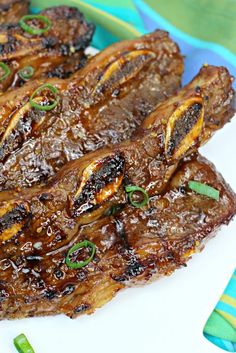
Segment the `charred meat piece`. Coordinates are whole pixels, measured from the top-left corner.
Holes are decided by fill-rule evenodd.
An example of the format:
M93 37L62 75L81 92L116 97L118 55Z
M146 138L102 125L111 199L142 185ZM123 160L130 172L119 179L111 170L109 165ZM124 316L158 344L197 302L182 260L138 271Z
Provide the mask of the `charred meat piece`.
M6 91L7 89L23 85L27 79L22 78L22 70L30 66L34 71L31 79L40 78L44 76L57 76L65 78L85 64L85 59L84 50L90 43L94 30L94 26L87 23L82 15L77 8L62 6L60 7L55 7L44 10L40 14L44 16L51 21L51 28L41 35L31 34L21 28L20 24L3 26L0 29L0 61L8 65L10 73L6 78L0 81L0 93ZM39 29L42 24L40 20L34 20L26 23Z
M223 68L209 67L203 69L190 84L179 91L177 95L168 99L155 110L156 121L152 118L152 124L130 141L125 142L90 153L65 165L48 183L17 191L11 190L0 193L0 214L4 215L1 221L3 225L0 237L3 241L18 238L18 245L15 251L20 255L22 247L21 240L27 239L33 236L40 242L45 245L48 251L54 251L72 241L81 227L103 217L110 208L118 204L128 203L129 199L126 188L132 186L143 187L150 197L163 192L179 161L203 144L215 130L208 122L208 118L214 114L217 121L221 115L224 120L227 112L228 119L233 115L230 106L229 91L225 92L225 81L217 81L218 76ZM215 81L215 92L221 92L221 96L217 94L205 99L206 94L211 86ZM48 226L50 226L51 232L50 242L44 242L47 238ZM195 86L201 87L196 93ZM209 75L209 70L213 73L216 75ZM213 112L213 106L217 113Z
M5 212L1 207L0 288L0 319L9 319L45 315L53 315L63 313L73 318L84 313L90 314L113 298L120 289L137 284L143 284L164 275L168 275L178 268L184 266L193 253L203 249L205 243L222 224L227 224L236 212L236 196L215 169L213 165L200 156L195 156L182 163L168 184L166 192L162 195L150 197L149 205L139 209L126 204L112 216L107 216L81 228L67 244L57 249L55 245L63 241L64 233L60 229L61 219L65 216L62 209L53 213L50 218L45 216L45 222L38 225L37 231L33 233L23 231L30 223L32 215L26 202L18 198L16 203L6 204ZM75 244L88 241L95 245L95 254L86 266L75 269L68 266L65 260L69 250ZM217 201L196 193L188 188L189 180L195 180L212 186L220 191L220 199ZM91 249L79 248L73 256L75 261L81 261L89 257ZM47 208L53 207L56 200L51 197L50 192L45 192L41 197L41 203ZM14 227L23 230L6 241L7 234L14 232ZM72 221L68 219L64 229L67 233L73 226ZM58 230L51 227L52 219Z
M18 23L21 17L27 14L29 9L29 0L0 0L0 25L5 24L13 24Z
M156 105L175 92L179 88L183 67L183 60L175 43L171 40L166 32L158 31L138 39L116 43L90 59L89 63L71 78L67 80L52 79L45 81L33 81L28 83L21 88L8 93L0 98L0 189L30 186L55 174L65 163L110 143L114 144L129 138L145 117L153 110ZM59 102L55 109L48 111L43 111L32 108L29 102L30 96L41 84L47 82L59 90ZM225 86L227 91L229 84L229 75L225 73ZM47 91L36 99L44 101L47 97ZM221 73L217 70L213 76L216 80Z

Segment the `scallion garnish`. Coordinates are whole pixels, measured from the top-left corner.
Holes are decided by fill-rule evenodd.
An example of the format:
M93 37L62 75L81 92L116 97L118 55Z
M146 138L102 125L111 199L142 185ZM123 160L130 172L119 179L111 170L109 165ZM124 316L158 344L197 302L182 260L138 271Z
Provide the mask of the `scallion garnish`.
M208 196L208 197L213 199L219 201L220 191L206 184L200 182L194 181L189 181L188 184L189 188L199 194L203 195Z
M50 84L44 84L41 86L36 90L34 92L31 96L30 98L30 102L31 106L38 110L47 111L49 111L55 108L59 101L58 92L57 88L55 87ZM46 105L39 104L34 101L34 98L44 90L48 89L53 95L55 99L52 104Z
M41 15L25 15L20 19L19 24L24 31L30 34L36 35L40 35L44 33L49 30L52 26L52 22L46 17ZM44 28L39 28L33 27L27 24L27 21L34 21L32 20L37 20L42 22L45 25Z
M133 185L129 186L127 186L126 185L125 190L128 194L128 197L130 202L134 207L139 208L140 208L148 204L149 198L148 194L145 189L144 189L141 187ZM133 194L137 192L141 192L143 195L143 200L141 202L137 202L133 200Z
M65 262L66 262L66 264L69 268L76 269L81 268L85 266L92 261L93 258L95 254L96 249L95 244L89 241L85 240L81 242L76 244L68 251ZM76 252L79 248L80 250L82 248L89 248L91 249L91 253L89 257L86 259L82 261L76 262L72 262L70 258L72 254Z
M10 69L5 63L1 62L0 63L0 67L3 71L4 72L2 76L0 76L0 81L3 81L4 80L10 75L11 71Z
M18 73L20 77L24 80L30 79L33 76L34 72L34 68L30 66L25 66L27 67L22 68Z
M34 349L32 347L29 342L27 338L24 334L20 334L13 341L16 348L19 353L35 353Z

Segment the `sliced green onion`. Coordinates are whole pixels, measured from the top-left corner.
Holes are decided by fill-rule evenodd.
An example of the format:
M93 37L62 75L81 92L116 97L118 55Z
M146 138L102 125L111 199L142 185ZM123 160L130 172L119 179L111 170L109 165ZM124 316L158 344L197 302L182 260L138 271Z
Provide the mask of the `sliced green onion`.
M1 62L0 63L0 67L4 72L2 76L0 77L0 81L3 81L4 80L10 75L11 71L10 69L5 63Z
M148 204L149 198L148 194L145 189L141 188L143 187L139 187L137 186L133 185L131 186L127 186L126 185L125 190L128 194L128 197L130 202L134 207L139 208L140 208ZM143 200L140 202L133 201L133 194L136 192L141 192L143 195Z
M29 342L27 338L24 334L20 334L13 341L16 348L19 353L35 353L34 349L32 347Z
M31 96L30 99L30 103L32 107L38 110L47 111L49 111L55 108L59 101L58 92L57 88L53 86L50 84L44 84L41 86L36 90L34 92ZM34 99L39 94L46 89L50 90L53 95L54 95L55 99L52 104L46 105L42 105L35 102Z
M81 268L85 266L92 261L93 258L95 254L96 249L95 244L89 241L85 240L81 242L76 244L68 251L65 262L66 262L66 264L69 268L76 269ZM85 260L77 262L72 262L70 259L70 255L71 255L80 248L90 248L91 250L91 255Z
M46 17L41 15L25 15L20 19L19 24L24 31L30 34L36 35L40 35L44 33L49 30L52 26L52 22ZM27 21L31 21L33 20L38 20L44 23L45 25L45 27L40 29L41 28L36 28L31 26L27 24Z
M203 195L208 196L208 197L213 199L219 201L220 191L206 184L200 183L202 182L193 181L189 181L188 184L189 188L199 194Z
M20 77L24 80L30 79L33 76L34 72L34 68L30 66L25 66L27 67L22 68L18 73Z

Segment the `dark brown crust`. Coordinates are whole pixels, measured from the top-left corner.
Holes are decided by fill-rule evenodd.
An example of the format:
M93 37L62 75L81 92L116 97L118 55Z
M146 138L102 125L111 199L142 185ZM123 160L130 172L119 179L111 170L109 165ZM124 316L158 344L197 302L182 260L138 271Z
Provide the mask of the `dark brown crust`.
M6 63L12 71L6 80L0 82L0 94L8 89L21 86L26 82L21 80L18 74L19 70L29 65L36 69L32 79L44 77L51 77L55 76L63 78L68 77L71 72L75 72L85 61L84 49L90 44L94 30L94 26L86 22L84 17L77 8L63 6L46 9L40 13L50 19L52 23L52 28L44 34L40 35L30 35L21 28L19 24L14 25L10 24L0 28L0 60Z
M57 87L60 92L60 103L52 112L43 113L29 108L26 113L17 114L19 121L16 127L1 146L0 153L0 158L2 162L0 176L0 189L6 189L16 187L30 186L53 175L63 165L67 162L110 143L114 144L130 137L136 128L158 103L176 91L179 86L183 67L183 60L175 43L171 40L166 32L157 31L138 39L116 43L91 59L84 69L67 81L53 79L45 81ZM44 82L36 80L13 92L9 93L0 99L0 116L2 137L10 123L16 118L16 114L28 102L31 95L38 86ZM39 127L36 131L32 128L36 123Z
M0 0L0 25L5 24L9 24L9 23L13 24L18 23L21 17L27 14L29 10L29 0Z
M24 239L21 245L21 256L16 255L16 247L19 246L20 237L14 239L1 245L0 252L1 263L0 288L1 298L0 309L0 319L6 318L10 319L63 313L73 318L84 313L90 314L113 298L120 289L138 284L144 284L161 276L170 274L178 268L184 266L194 252L202 250L206 242L222 224L227 224L236 212L236 196L215 169L213 165L201 156L194 156L183 162L168 185L167 191L161 196L155 196L150 199L149 206L142 209L136 209L129 205L113 216L103 218L87 226L83 226L73 240L74 243L86 239L96 243L96 255L93 261L85 268L76 270L68 269L64 262L65 256L71 244L66 247L47 255L33 246L38 242L37 237ZM219 202L197 194L186 187L188 181L193 179L211 185L220 191L220 198Z

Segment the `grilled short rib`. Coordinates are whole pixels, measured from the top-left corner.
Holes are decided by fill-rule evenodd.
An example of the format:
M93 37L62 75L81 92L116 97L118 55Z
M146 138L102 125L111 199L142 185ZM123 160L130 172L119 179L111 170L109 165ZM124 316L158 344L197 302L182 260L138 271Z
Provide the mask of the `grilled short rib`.
M71 79L66 82L50 81L59 88L61 101L52 112L41 112L33 110L28 103L29 97L38 85L37 83L26 85L15 93L9 94L7 101L0 98L0 106L3 125L0 158L3 162L0 174L0 183L1 189L30 186L35 183L52 175L59 170L62 165L71 160L79 157L85 153L111 143L113 144L129 138L145 117L153 110L156 103L164 99L163 86L169 93L173 88L173 81L178 82L182 66L175 65L181 60L178 54L176 61L171 58L166 69L161 63L161 72L157 72L157 67L162 60L153 60L150 66L150 57L137 52L141 42L150 49L150 44L160 48L160 43L155 37L163 36L163 32L156 32L146 37L130 42L121 43L114 45L90 60L89 64ZM186 100L190 96L197 97L205 102L205 118L210 131L221 127L233 114L232 103L233 99L232 80L230 75L226 69L209 66L203 68L194 81L188 86L188 90L182 100ZM152 124L152 117L158 116L157 122L164 116L171 115L176 106L179 97L175 96L161 107L146 119L145 128ZM133 62L128 76L126 72L127 66L123 65L123 72L117 64L125 60L118 49L124 50L124 45L130 48L129 55L133 60L127 62L127 65ZM102 84L105 88L103 93L94 93ZM116 91L121 91L117 98L113 95ZM111 58L111 64L107 63L107 58ZM176 64L170 69L170 62Z
M178 161L193 148L206 141L215 130L221 128L225 122L230 120L234 112L232 82L231 77L225 68L209 66L203 68L193 81L178 93L161 104L143 121L143 130L138 133L134 139L125 143L100 150L68 165L62 173L73 175L73 182L68 183L72 191L79 184L78 177L82 173L82 169L90 168L90 163L96 171L96 165L104 165L112 163L115 157L115 165L120 163L125 166L126 179L129 178L129 182L145 187L149 191L160 191L168 177L173 171ZM123 109L122 101L115 100L116 104L101 109L95 106L92 111L93 117L82 115L80 129L69 126L70 117L75 119L79 117L69 112L67 118L59 114L61 107L56 108L51 121L49 114L45 120L45 128L38 127L40 135L31 140L7 159L2 165L0 182L3 190L28 185L37 180L40 166L42 166L47 170L55 172L59 166L91 149L96 149L101 145L117 141L130 136L134 116L118 114L118 108ZM6 137L6 145L2 144L2 156L18 148L20 143L19 138L22 134L17 136L13 123L13 128ZM107 109L111 110L115 108L115 120ZM12 121L20 119L21 115L13 116ZM55 124L55 118L64 119L59 123ZM65 107L68 103L67 99L60 104ZM134 109L137 115L137 104ZM139 123L143 116L141 112ZM96 114L95 107L98 111L98 117ZM129 131L125 130L129 124ZM121 168L120 175L124 174ZM28 107L30 114L32 109ZM100 144L95 145L99 140ZM215 94L211 94L214 89ZM126 116L128 121L124 121Z
M218 128L231 118L233 112L232 103L231 77L228 82L219 78L219 71L228 77L227 71L221 68L205 67L197 78L175 96L160 105L151 116L147 117L143 125L144 129L133 140L88 154L77 161L72 161L59 172L49 184L20 191L6 191L0 193L1 239L2 243L0 254L2 269L0 273L2 318L11 318L62 313L74 317L84 312L90 313L112 298L118 290L136 283L144 282L164 274L168 274L185 263L195 249L200 247L205 239L223 223L227 223L236 212L236 202L234 194L210 164L198 157L186 160L171 179L176 162L210 137L218 126L213 122L219 122ZM96 255L86 267L76 270L67 267L64 260L69 249L75 244L84 240L89 240L96 244ZM151 198L148 206L138 209L128 204L128 199L123 186L133 184L145 187ZM220 200L216 201L197 194L187 188L187 180L196 180L209 184L220 191ZM115 207L121 210L114 216L108 216L110 209ZM173 214L182 221L176 224ZM214 87L215 95L207 95ZM170 228L175 224L175 234ZM82 257L89 256L83 252ZM166 192L162 187L164 183Z
M220 116L223 123L233 115L228 92L224 97L225 87L221 81L217 81L218 75L223 69L215 67L208 67L202 69L193 81L182 89L175 95L159 105L155 111L156 120L153 119L153 112L150 126L150 117L147 117L149 123L144 130L139 132L133 139L89 153L78 159L68 163L46 184L38 185L31 188L5 191L0 193L0 239L7 241L16 236L18 240L18 247L15 251L20 254L22 246L21 240L34 236L45 245L48 251L52 251L63 246L72 240L82 225L88 224L101 217L114 205L128 202L128 198L125 188L130 185L134 185L144 188L149 196L157 195L163 191L177 166L178 162L205 142L215 130L215 125L209 122L209 116L219 122L218 129L221 125ZM216 95L206 96L214 81ZM51 234L51 241L46 243L48 228L50 224ZM209 69L212 74L209 79ZM55 215L60 214L59 220Z
M34 68L34 73L31 79L45 77L54 77L67 78L73 73L85 64L86 60L84 50L90 44L94 30L94 26L86 22L84 16L77 8L64 6L59 6L46 9L40 13L51 21L52 27L47 31L41 35L36 35L30 34L23 30L19 24L13 25L9 24L0 28L0 61L4 62L9 66L11 73L5 80L0 81L0 94L8 89L23 85L26 80L22 79L18 72L29 65ZM40 26L40 21L34 20L30 25Z
M27 14L29 9L29 0L0 0L0 25L5 24L13 24L18 23L21 17Z
M170 181L165 192L161 195L156 195L150 198L149 205L138 209L128 204L120 205L115 215L104 217L88 225L83 225L70 241L57 249L56 245L64 236L61 230L55 231L51 226L52 219L60 227L61 220L64 216L60 210L52 214L50 218L46 217L35 233L21 233L7 241L2 241L0 249L0 319L8 319L28 317L43 315L53 315L63 313L73 318L84 313L90 314L113 298L120 289L137 284L143 284L164 275L169 275L176 269L184 266L193 253L202 249L205 243L222 224L227 224L236 212L236 197L230 188L216 171L213 165L200 156L194 156L184 161L179 167ZM85 267L78 269L69 269L65 263L66 254L73 244L86 240L93 242L96 246L96 252L92 261ZM196 193L188 188L188 180L195 180L212 186L220 191L220 199L217 201ZM17 224L28 211L20 202L14 212L10 211L10 203L8 217L1 227L17 227ZM50 198L50 193L41 194L41 203L48 207L54 207L55 201ZM82 252L77 255L80 260L89 256L87 252ZM71 229L73 225L68 219L67 230ZM30 217L25 224L26 229L30 223ZM44 237L40 237L43 231Z
M44 81L32 81L16 91L5 94L0 100L1 143L0 148L0 189L6 189L17 187L30 186L53 175L67 162L110 143L114 144L130 137L140 123L154 108L161 101L173 93L179 88L183 67L183 60L175 43L171 40L166 32L158 31L138 39L116 43L90 59L89 63L71 78L67 80L50 79L46 81L57 87L60 92L60 102L54 110L46 112L33 109L28 102L31 95ZM225 85L228 90L228 76L225 72Z

